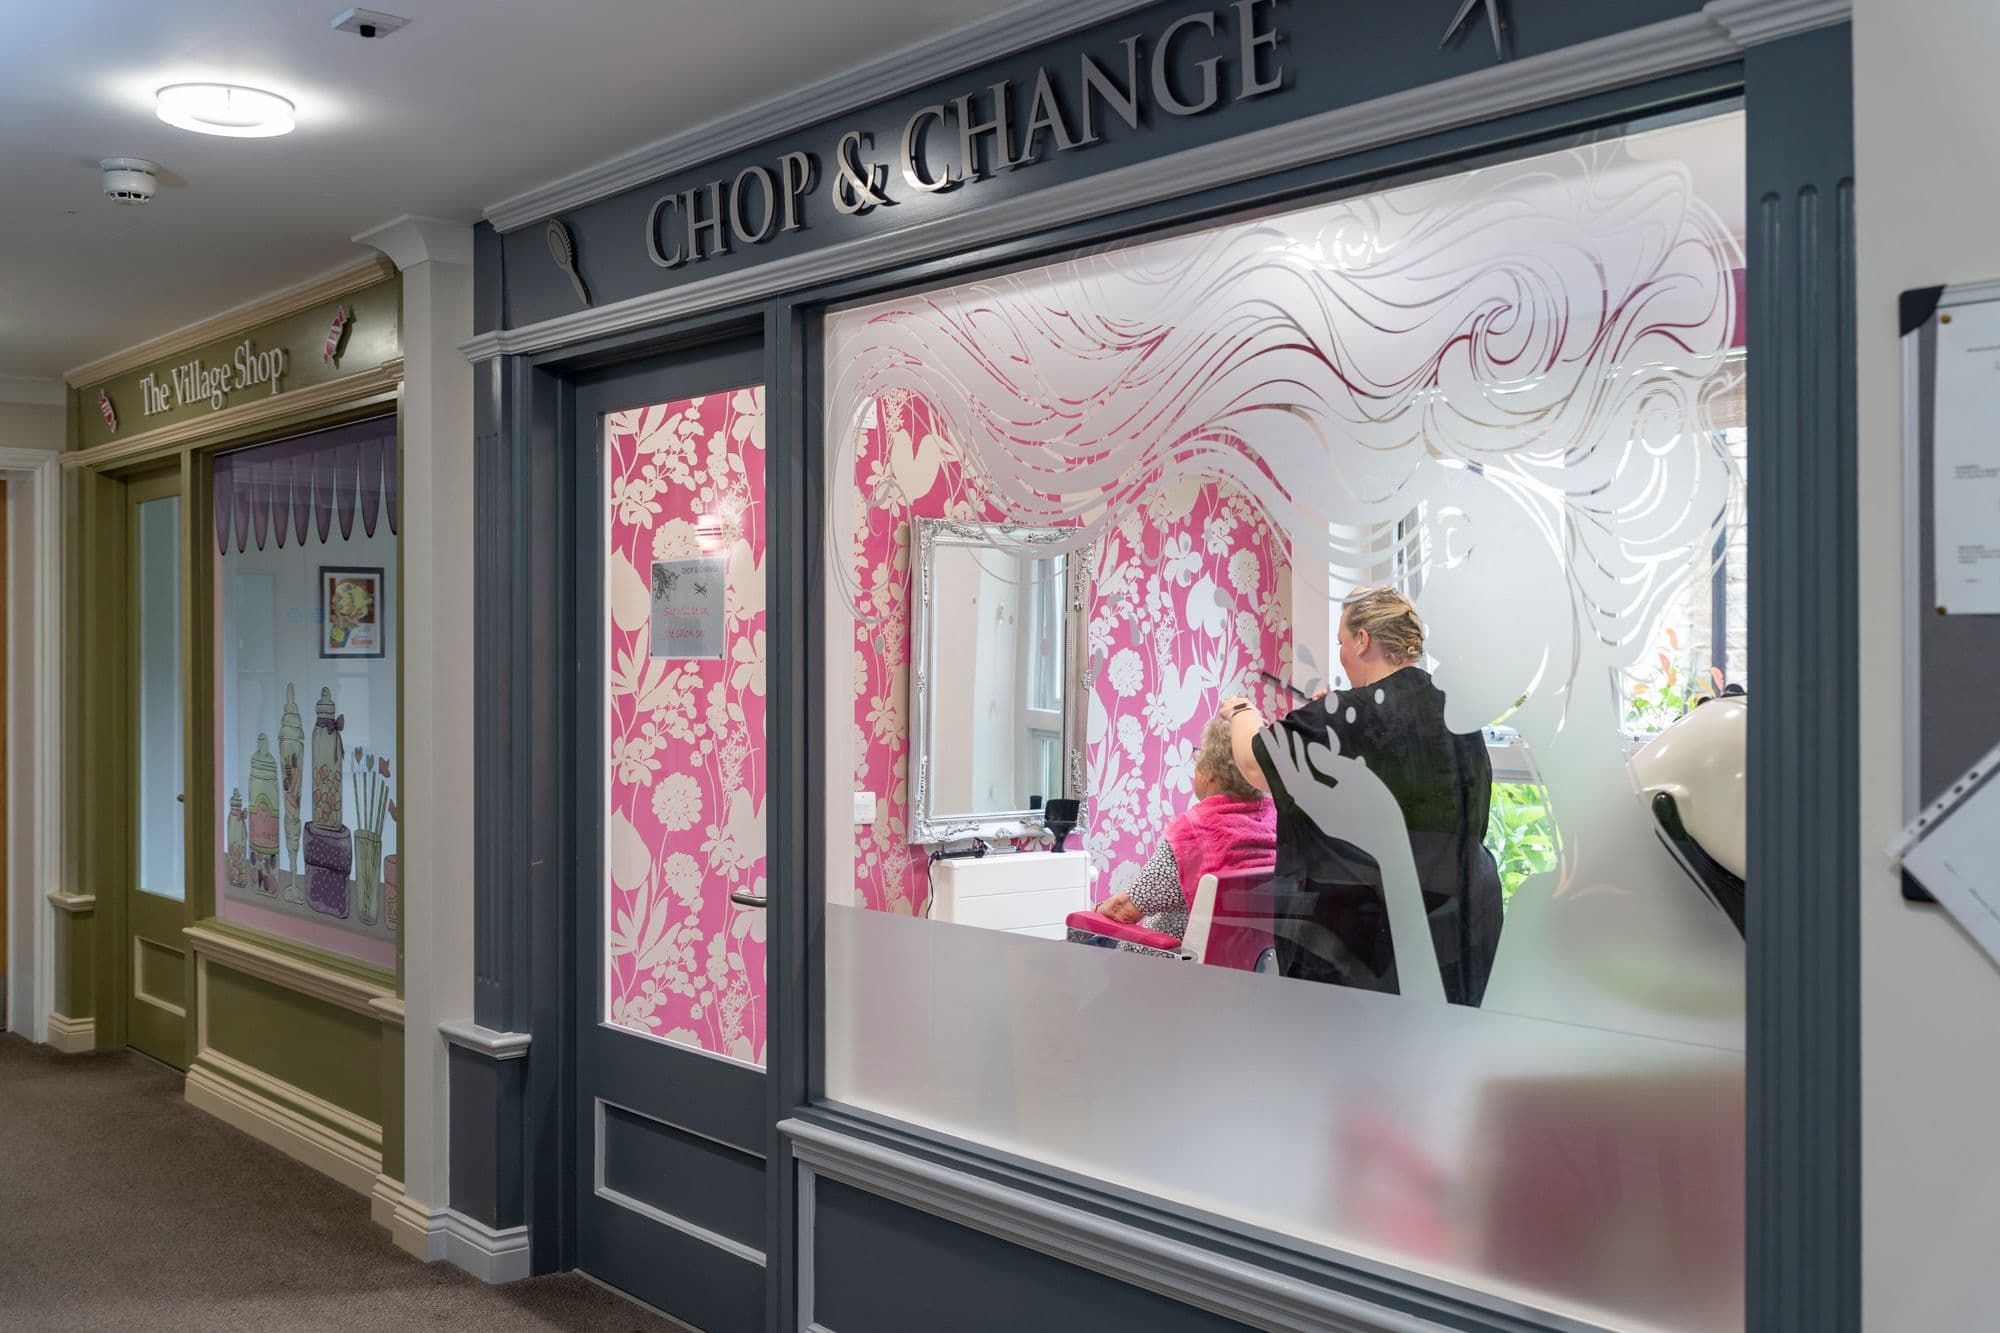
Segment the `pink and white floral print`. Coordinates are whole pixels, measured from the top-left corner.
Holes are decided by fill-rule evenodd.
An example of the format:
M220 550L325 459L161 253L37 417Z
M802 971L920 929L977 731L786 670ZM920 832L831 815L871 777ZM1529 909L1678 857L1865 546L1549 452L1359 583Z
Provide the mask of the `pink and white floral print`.
M1087 624L1092 672L1086 763L1090 810L1083 844L1092 857L1100 899L1139 870L1171 817L1192 802L1193 758L1202 727L1225 697L1242 692L1274 706L1259 671L1289 674L1289 566L1286 547L1259 506L1228 482L1191 481L1149 496L1099 542ZM851 548L858 588L855 654L855 789L878 794L876 821L856 829L856 900L873 909L913 915L928 895L925 850L908 844L910 788L908 725L912 519L924 516L1002 522L1008 513L961 463L962 451L938 430L930 405L921 397L896 390L877 399L875 419L856 442L856 480L862 500Z
M1003 512L988 502L958 464L958 452L933 429L928 403L921 398L899 391L878 399L875 420L856 443L856 480L861 498L851 551L859 577L854 651L856 790L878 794L876 822L856 828L856 900L867 908L913 915L927 896L926 850L908 844L910 790L909 727L911 520L918 517L948 517L971 521L997 521Z
M606 1015L610 1023L761 1066L765 1051L765 913L732 905L731 890L766 891L764 389L755 387L609 414L605 423L607 665ZM649 632L651 563L704 556L726 557L725 656L720 660L652 659Z
M1093 894L1099 900L1127 886L1154 851L1168 821L1193 803L1194 764L1203 728L1227 696L1248 695L1272 716L1283 706L1260 672L1291 678L1290 567L1286 546L1258 503L1227 482L1190 481L1154 494L1118 521L1099 543L1087 633L1093 670L1086 749L1089 814L1086 844L1095 872Z

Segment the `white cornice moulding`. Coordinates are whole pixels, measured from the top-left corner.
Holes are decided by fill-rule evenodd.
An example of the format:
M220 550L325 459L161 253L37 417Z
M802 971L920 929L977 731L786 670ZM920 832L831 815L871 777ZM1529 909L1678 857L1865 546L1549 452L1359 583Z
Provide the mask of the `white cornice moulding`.
M378 255L331 270L302 283L267 294L67 371L64 380L74 388L113 378L182 349L231 336L341 296L389 276L395 269Z
M1258 1328L1349 1333L1438 1333L1444 1325L1270 1270L1189 1243L808 1122L785 1119L777 1127L791 1141L794 1157L813 1173Z
M449 1020L439 1024L439 1031L447 1042L482 1054L493 1060L508 1060L522 1058L527 1054L532 1039L529 1033L502 1032L486 1028L467 1020Z
M1029 0L974 23L890 53L787 94L710 121L488 206L483 215L501 233L801 129L835 116L855 111L950 75L1026 49L1141 7L1152 0Z
M441 262L470 266L473 262L474 249L472 225L423 215L405 214L351 237L354 242L381 251L401 272L423 262Z
M1744 48L1847 21L1851 18L1851 0L1708 0L1702 10L1738 45Z
M65 406L67 399L67 387L62 379L0 374L0 403L6 403L39 406Z

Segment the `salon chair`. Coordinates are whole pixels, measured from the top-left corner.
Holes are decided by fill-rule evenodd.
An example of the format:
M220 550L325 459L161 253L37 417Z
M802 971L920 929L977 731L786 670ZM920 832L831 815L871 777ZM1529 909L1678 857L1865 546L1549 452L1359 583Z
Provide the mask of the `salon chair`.
M1200 876L1190 907L1186 935L1180 938L1139 925L1117 922L1094 911L1072 912L1066 919L1067 928L1082 935L1140 946L1188 962L1253 971L1276 972L1270 893L1271 867Z

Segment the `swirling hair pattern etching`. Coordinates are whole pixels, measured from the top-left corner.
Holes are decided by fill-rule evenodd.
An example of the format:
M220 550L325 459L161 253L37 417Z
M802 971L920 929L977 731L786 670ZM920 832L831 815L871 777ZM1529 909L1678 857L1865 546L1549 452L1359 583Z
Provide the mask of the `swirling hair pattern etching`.
M1173 488L1215 483L1264 514L1288 555L1293 610L1363 582L1396 581L1412 594L1427 629L1426 656L1455 732L1508 721L1562 831L1561 866L1515 893L1485 1006L1740 1048L1742 942L1678 879L1624 773L1620 685L1691 581L1711 574L1742 482L1720 428L1741 383L1738 311L1743 248L1727 217L1741 219L1741 116L1732 113L1197 232L1089 253L1056 264L838 312L827 319L831 477L852 477L865 414L891 394L922 399L939 444L989 518L1074 529L1076 548L1094 547ZM834 545L828 557L860 633L879 634L856 562ZM829 542L848 543L866 487L830 485ZM1303 679L1314 674L1325 640L1294 644Z
M1730 462L1703 423L1705 404L1730 381L1740 247L1678 161L1634 158L1624 140L1594 144L1251 222L1082 256L1059 264L834 314L827 323L833 435L848 450L870 399L898 388L922 394L960 453L970 483L1019 523L1075 524L1083 547L1162 487L1194 477L1228 481L1256 499L1307 555L1318 541L1336 570L1357 572L1414 505L1421 473L1440 466L1472 469L1522 512L1561 568L1571 592L1564 686L1575 683L1585 640L1637 653L1643 630L1712 544L1729 496ZM851 532L850 515L834 513L829 534ZM837 558L850 603L854 570ZM831 475L852 475L845 453ZM836 507L856 498L832 487Z

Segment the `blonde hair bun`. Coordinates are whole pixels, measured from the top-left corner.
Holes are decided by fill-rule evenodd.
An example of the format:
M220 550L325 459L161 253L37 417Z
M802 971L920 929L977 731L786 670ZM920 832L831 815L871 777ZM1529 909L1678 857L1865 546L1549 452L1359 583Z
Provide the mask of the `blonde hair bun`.
M1425 630L1414 604L1394 585L1376 584L1357 587L1343 599L1343 615L1350 630L1366 631L1388 659L1407 665L1421 660L1424 650Z

